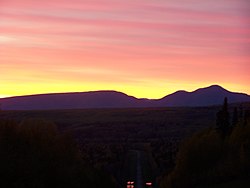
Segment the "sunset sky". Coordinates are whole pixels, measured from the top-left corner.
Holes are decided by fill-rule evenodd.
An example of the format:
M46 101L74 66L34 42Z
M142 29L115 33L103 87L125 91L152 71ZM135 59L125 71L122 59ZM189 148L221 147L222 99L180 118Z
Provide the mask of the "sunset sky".
M101 90L117 90L133 96L147 98L160 98L177 90L185 90L190 91L217 83L229 90L240 92L250 93L250 0L244 0L0 0L0 97L45 93L70 92Z

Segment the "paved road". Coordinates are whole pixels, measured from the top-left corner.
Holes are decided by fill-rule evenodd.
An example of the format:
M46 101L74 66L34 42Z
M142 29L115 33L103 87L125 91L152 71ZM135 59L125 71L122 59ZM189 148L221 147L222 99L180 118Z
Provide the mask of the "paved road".
M137 155L137 159L136 174L136 188L143 188L143 180L142 173L141 158L141 153L140 151L136 151Z

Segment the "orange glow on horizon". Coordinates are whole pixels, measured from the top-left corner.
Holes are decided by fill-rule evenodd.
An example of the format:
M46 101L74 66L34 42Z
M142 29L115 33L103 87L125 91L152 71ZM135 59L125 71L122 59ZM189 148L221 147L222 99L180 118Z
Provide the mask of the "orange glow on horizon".
M0 98L4 98L8 97L17 96L29 95L38 94L57 93L76 92L94 91L103 90L110 90L119 91L131 96L138 98L159 99L178 90L183 90L191 92L199 88L206 87L214 84L210 84L202 85L200 83L194 84L182 84L178 86L183 88L179 89L177 84L173 84L172 88L163 87L163 86L158 89L153 89L155 90L149 89L154 87L152 83L152 86L144 87L139 85L137 86L125 85L121 86L117 85L106 85L98 83L89 83L89 85L83 86L80 84L63 83L49 84L40 84L34 83L28 85L22 84L18 84L18 87L23 89L6 88L6 92L4 89L0 89L3 94L0 95ZM221 86L230 91L244 93L250 93L250 91L240 89L244 86L236 85L225 84ZM164 85L164 83L161 84ZM32 90L29 89L32 88Z

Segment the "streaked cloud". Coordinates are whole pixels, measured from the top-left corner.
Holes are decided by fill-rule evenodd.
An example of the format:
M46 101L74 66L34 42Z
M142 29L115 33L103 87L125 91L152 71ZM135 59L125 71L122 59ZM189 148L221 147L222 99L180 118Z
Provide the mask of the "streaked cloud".
M72 84L77 83L75 87L66 87L65 91L78 91L92 89L117 89L142 97L160 97L176 89L193 89L209 84L217 83L239 91L250 93L250 77L248 73L250 69L250 57L249 53L250 43L250 2L246 0L161 0L76 0L69 1L63 0L45 0L41 1L25 0L1 0L0 5L0 78L4 83L0 83L0 95L14 95L48 91L45 87L51 81L58 84L67 81ZM2 89L1 84L14 86L21 81L28 86L16 93L7 89ZM27 89L30 82L36 82L42 84L42 88ZM148 94L147 91L152 89L156 92ZM119 88L122 83L125 88ZM59 87L61 92L64 87Z

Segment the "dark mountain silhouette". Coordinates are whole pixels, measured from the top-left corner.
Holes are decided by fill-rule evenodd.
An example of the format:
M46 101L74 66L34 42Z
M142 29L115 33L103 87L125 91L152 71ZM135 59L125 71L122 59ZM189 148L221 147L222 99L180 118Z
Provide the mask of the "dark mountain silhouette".
M246 94L240 93L231 92L225 89L218 85L214 85L207 87L198 89L192 92L182 91L178 91L163 98L159 100L160 105L167 106L205 106L216 105L221 104L225 97L227 97L229 102L232 103L241 102L245 102L250 101L250 96Z
M49 109L69 109L92 108L128 108L138 106L141 100L131 96L129 96L123 93L114 91L94 91L92 92L69 93L47 94L35 95L15 97L7 98L0 100L2 104L2 109L7 110L35 110L42 109L40 110Z
M246 94L230 92L221 87L217 85L214 85L209 87L198 89L192 92L182 91L178 91L172 94L166 96L160 99L139 99L125 94L120 92L112 91L96 91L90 92L70 93L48 94L35 95L15 97L0 99L0 102L3 110L36 110L59 109L70 109L93 108L126 108L149 107L157 107L190 106L203 106L216 105L221 104L221 100L222 102L225 96L228 98L229 103L241 102L245 102L250 101L250 96Z

